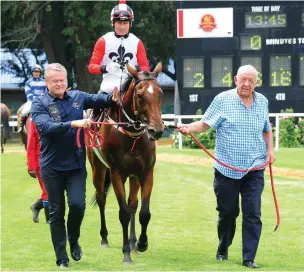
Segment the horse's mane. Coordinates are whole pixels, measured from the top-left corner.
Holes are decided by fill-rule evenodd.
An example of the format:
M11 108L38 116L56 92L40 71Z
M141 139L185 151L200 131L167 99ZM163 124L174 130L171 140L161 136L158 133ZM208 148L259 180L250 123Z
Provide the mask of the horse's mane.
M128 78L126 78L122 85L121 90L122 93L125 93L128 89L131 82L133 78L132 76L128 76Z

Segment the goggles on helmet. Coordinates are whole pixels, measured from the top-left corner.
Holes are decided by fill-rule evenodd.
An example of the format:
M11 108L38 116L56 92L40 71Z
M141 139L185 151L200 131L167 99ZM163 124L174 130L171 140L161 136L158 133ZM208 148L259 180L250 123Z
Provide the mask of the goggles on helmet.
M125 10L118 10L114 12L112 16L113 19L124 20L132 20L133 18L132 14L129 11Z

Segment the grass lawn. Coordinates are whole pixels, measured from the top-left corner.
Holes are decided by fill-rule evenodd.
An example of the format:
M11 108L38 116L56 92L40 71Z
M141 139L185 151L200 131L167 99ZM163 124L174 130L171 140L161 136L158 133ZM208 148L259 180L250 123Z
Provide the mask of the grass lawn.
M106 249L100 247L99 225L99 209L88 205L82 227L80 242L84 253L83 259L79 262L72 261L70 270L81 271L99 271L103 270L120 271L200 271L249 271L240 265L242 261L241 248L241 215L239 218L234 243L229 249L229 261L222 263L215 262L215 255L217 247L217 213L215 209L215 198L212 185L213 177L212 167L191 165L158 160L155 170L155 180L151 202L151 209L152 217L148 228L149 248L147 252L131 255L135 264L131 266L122 266L122 233L118 215L118 206L112 189L109 193L106 211L110 248ZM27 175L25 153L8 153L1 155L1 270L20 271L51 271L58 270L55 264L55 258L50 237L49 226L44 223L44 214L40 214L40 224L33 223L31 217L30 204L39 197L40 193L38 182ZM303 190L304 186L304 180L282 177L276 178L276 188L281 214L281 225L275 234L273 231L276 221L274 205L267 175L262 203L262 208L263 231L256 261L266 271L302 271L304 267L303 255L304 251L304 214L302 208L304 204ZM281 149L276 154L277 160L274 166L298 170L303 170L304 149ZM189 156L208 157L200 150L178 150L167 147L158 147L158 154L184 155L185 159ZM91 179L90 167L88 165L87 194L87 203L92 196L94 191ZM7 150L23 150L19 147L9 146ZM139 235L140 225L137 221L137 234Z

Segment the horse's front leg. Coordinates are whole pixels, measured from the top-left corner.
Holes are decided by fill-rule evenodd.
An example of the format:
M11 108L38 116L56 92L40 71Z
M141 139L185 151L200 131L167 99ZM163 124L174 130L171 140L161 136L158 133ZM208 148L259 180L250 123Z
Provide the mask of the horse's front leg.
M131 264L133 263L131 259L130 252L130 247L128 237L128 228L130 220L130 210L127 204L124 184L126 180L126 177L122 177L117 170L115 170L111 169L111 177L113 188L115 192L116 196L119 206L119 219L122 226L123 236L123 245L122 250L124 255L123 264Z
M87 152L88 156L92 169L92 173L93 183L96 190L96 200L99 208L100 216L100 229L101 243L101 247L109 247L107 236L108 236L108 232L106 224L105 212L106 198L111 182L109 172L103 165L98 158L90 148Z
M136 240L137 242L135 227L135 217L138 205L138 193L140 186L139 182L138 182L137 178L134 177L130 177L129 179L130 183L130 191L129 195L128 204L130 211L131 216L130 223L130 232L129 243L131 248L131 252L136 252Z
M150 198L152 190L153 184L153 169L154 168L150 169L146 176L146 178L142 181L141 186L141 194L142 204L141 209L139 215L139 219L141 226L141 233L139 238L137 242L136 249L141 252L143 252L147 250L148 249L148 245L147 228L151 217L150 208L149 209L150 203Z
M108 238L107 240L108 232L106 224L105 211L107 193L109 189L111 182L109 172L109 170L104 169L102 175L104 178L103 182L101 183L103 184L102 189L100 192L102 194L98 195L97 196L97 201L100 211L101 226L100 231L100 235L102 239L101 243L101 247L103 248L107 248L109 247Z

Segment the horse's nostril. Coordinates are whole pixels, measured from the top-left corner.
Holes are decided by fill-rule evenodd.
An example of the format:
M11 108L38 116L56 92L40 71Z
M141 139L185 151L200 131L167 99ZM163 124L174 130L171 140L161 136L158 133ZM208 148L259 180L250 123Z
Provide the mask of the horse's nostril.
M153 138L158 139L162 137L163 132L162 130L148 129L149 134L153 137Z
M156 138L161 138L163 133L162 131L159 131L154 134L156 134Z

